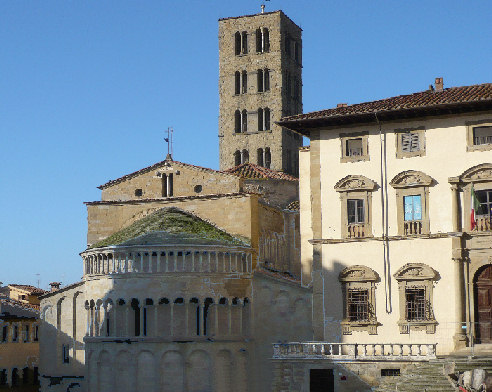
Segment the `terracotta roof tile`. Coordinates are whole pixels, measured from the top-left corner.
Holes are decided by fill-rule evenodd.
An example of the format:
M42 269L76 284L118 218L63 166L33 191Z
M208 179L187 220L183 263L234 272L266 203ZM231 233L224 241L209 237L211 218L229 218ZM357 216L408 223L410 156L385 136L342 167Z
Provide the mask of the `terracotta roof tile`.
M9 305L25 309L28 309L33 310L39 312L41 306L33 304L27 303L26 303L10 298L6 296L0 296L0 303Z
M368 122L368 115L374 118L374 113L382 114L397 113L405 119L405 113L412 112L422 115L425 108L427 115L435 115L444 114L438 109L456 110L461 106L462 112L466 105L470 108L472 104L487 103L492 107L492 83L477 85L447 88L441 91L428 90L407 95L402 95L385 99L339 107L282 118L278 123L290 129L298 129L304 126L308 126L310 122L315 122L320 126L322 122L326 125L341 123Z
M31 294L43 294L47 292L44 290L31 285L14 284L10 284L7 286L11 286L28 292Z
M223 171L226 173L235 175L243 178L250 179L275 179L293 181L298 181L298 178L285 173L259 166L252 163L245 163L229 169Z
M295 211L299 211L300 209L300 207L299 200L295 200L288 204L285 208L286 210Z

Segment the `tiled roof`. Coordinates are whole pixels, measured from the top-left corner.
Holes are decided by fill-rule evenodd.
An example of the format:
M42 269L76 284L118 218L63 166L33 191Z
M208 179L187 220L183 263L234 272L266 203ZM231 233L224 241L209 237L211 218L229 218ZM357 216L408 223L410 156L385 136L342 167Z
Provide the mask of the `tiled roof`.
M293 181L298 181L298 178L282 172L277 171L256 165L252 163L245 163L226 170L224 172L229 174L233 174L240 177L250 179L275 179Z
M1 304L8 305L24 309L33 310L36 312L39 312L40 306L34 304L26 303L10 298L6 296L0 296L0 302Z
M288 204L285 208L286 210L295 211L299 211L300 209L300 207L299 200L295 200Z
M194 165L177 161L171 160L165 160L156 163L152 165L141 169L113 180L111 180L102 185L98 186L98 189L103 189L117 184L126 180L137 176L142 174L159 168L167 163L171 164L190 168L211 173L220 174L226 174L223 172L212 169Z
M47 292L44 290L31 285L11 284L8 285L16 288L22 290L29 292L31 294L43 294Z
M324 125L338 125L348 123L375 121L375 113L378 117L387 119L404 118L415 116L423 116L462 113L477 110L486 110L492 108L492 83L477 85L447 88L440 91L429 90L412 94L398 96L380 100L344 106L282 118L278 124L294 130Z

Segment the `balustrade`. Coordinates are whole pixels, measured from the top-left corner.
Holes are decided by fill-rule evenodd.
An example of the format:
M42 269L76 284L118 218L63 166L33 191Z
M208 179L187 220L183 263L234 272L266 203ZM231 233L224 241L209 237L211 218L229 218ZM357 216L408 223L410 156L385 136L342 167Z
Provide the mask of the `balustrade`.
M387 344L383 343L375 344L341 343L315 342L274 344L274 359L292 359L296 358L309 359L323 359L342 360L349 359L353 360L357 359L372 360L388 360L392 361L399 360L426 360L436 358L436 344L411 344L391 343Z
M404 231L405 235L415 235L422 234L422 222L420 221L405 221L404 224Z
M476 223L474 231L484 232L485 231L492 231L492 227L490 217L486 216L480 216L476 218Z
M348 238L360 238L365 237L365 225L363 224L351 224L349 225L348 226Z
M166 247L132 248L118 247L118 249L109 248L83 252L81 255L84 262L84 275L106 275L126 273L201 273L250 274L252 270L252 256L248 249L241 248L211 247L192 248L180 247Z

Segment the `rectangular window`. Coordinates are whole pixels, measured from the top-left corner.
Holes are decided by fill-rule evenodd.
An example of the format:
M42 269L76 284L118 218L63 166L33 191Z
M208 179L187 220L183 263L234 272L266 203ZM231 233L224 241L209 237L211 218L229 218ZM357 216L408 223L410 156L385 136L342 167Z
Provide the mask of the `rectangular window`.
M40 326L36 325L34 327L34 340L35 342L39 340L38 333L39 335L39 327Z
M400 376L400 369L381 369L381 376L386 377L390 376L391 377Z
M406 313L405 311L407 321L413 321L426 320L426 306L425 288L406 288L405 291L406 309Z
M62 359L63 363L69 363L69 346L67 344L63 344L62 347Z
M2 329L2 342L6 342L8 337L8 326L3 326Z
M347 202L347 210L348 224L351 224L364 223L364 200L362 199L348 199Z
M475 194L480 204L478 209L476 213L477 216L484 216L488 217L492 215L492 190L483 190L481 191L475 191Z
M473 144L476 145L481 145L492 144L492 126L479 126L473 128Z
M25 325L24 327L23 336L24 334L23 339L24 342L28 342L29 340L29 331L30 333L29 325Z
M363 155L362 142L362 138L353 138L355 139L350 139L346 140L346 156L349 157L356 157L361 156Z
M17 342L18 340L19 331L18 330L18 326L13 326L13 333L12 340L13 342Z
M400 135L401 139L401 148L403 152L416 152L420 151L420 149L419 134L415 132L406 132L408 133L403 133Z
M0 372L0 385L7 385L7 370L5 369L1 369Z
M349 321L365 321L369 320L369 295L368 290L358 289L349 289L348 292L347 310L348 316Z
M414 195L410 196L404 196L404 221L415 221L422 220L422 212L421 195Z

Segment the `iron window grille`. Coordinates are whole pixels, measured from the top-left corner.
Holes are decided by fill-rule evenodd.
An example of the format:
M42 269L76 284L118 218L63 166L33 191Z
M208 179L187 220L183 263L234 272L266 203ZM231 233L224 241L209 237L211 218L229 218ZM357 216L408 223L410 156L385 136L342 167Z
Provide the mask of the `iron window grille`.
M473 144L476 145L481 145L492 144L492 126L481 126L477 127L473 127Z
M370 318L370 313L369 294L368 290L354 289L349 289L348 292L347 310L348 316L349 321L368 321Z
M405 291L406 306L405 313L407 321L416 321L429 320L430 311L429 310L430 305L427 303L426 296L426 292L425 288L417 288L406 288Z

